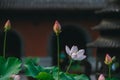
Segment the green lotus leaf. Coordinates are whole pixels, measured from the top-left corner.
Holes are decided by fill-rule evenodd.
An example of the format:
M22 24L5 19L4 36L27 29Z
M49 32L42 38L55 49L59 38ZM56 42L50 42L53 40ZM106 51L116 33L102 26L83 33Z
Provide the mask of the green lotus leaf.
M53 76L49 73L45 72L41 72L35 77L39 80L54 80Z
M89 79L86 75L82 74L80 75L78 75L74 76L75 80L89 80Z
M59 74L59 78L61 78L59 80L71 80L75 80L73 76L69 75L64 72L60 72ZM54 74L52 74L55 80L58 80L58 76L58 72L56 71L54 72L52 73Z
M25 70L24 68L25 74L25 75L30 76L34 78L36 77L36 74L37 76L39 72L43 71L43 68L41 66L37 66L33 63L32 62L28 62L24 64Z
M21 69L21 62L18 58L12 57L10 57L6 59L2 57L0 57L0 80L7 80L11 75L19 73L19 72Z
M30 61L32 62L28 61L24 64L25 70L24 68L25 72L25 75L30 76L34 78L41 72L44 72L51 73L58 70L57 69L56 67L43 67L35 65L34 62Z

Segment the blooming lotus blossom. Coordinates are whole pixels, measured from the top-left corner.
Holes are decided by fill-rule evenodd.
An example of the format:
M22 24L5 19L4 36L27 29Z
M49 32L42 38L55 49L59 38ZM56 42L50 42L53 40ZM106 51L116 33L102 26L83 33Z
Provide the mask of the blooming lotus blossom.
M11 26L10 20L7 20L7 21L4 26L4 30L5 28L4 32L5 31L10 30Z
M70 56L72 56L70 57L74 60L80 60L80 61L86 58L85 54L84 56L85 50L84 49L80 49L79 51L77 46L72 46L71 50L67 45L65 48L66 49L66 53Z
M106 65L108 65L112 63L114 57L112 58L108 55L110 54L106 54L105 61L104 61Z
M101 74L98 78L98 80L105 80L105 78L103 74Z
M57 36L61 31L61 27L60 23L56 20L54 25L53 28L53 29Z

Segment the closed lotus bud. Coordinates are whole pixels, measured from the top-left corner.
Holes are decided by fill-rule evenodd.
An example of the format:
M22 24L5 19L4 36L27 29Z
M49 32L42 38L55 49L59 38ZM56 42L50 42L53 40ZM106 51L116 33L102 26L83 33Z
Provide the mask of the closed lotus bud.
M12 75L11 78L15 80L20 80L20 75Z
M10 30L11 26L10 20L6 20L8 21L6 22L4 27L4 31Z
M61 26L57 20L56 20L54 25L53 28L53 29L57 36L61 31Z
M105 78L103 74L101 74L98 78L98 80L105 80Z
M108 65L112 63L112 58L108 55L110 54L106 54L105 61L104 61L106 65Z

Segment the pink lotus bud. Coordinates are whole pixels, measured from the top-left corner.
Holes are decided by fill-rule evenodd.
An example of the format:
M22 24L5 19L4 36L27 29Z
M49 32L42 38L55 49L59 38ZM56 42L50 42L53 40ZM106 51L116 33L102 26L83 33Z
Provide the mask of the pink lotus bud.
M11 78L13 78L15 80L20 80L20 75L12 75Z
M105 78L103 74L101 74L98 78L98 80L105 80Z
M57 36L61 31L61 26L57 20L56 20L54 25L53 28L53 29Z
M11 26L10 20L6 20L8 21L6 22L4 28L5 30L4 31L10 30Z
M105 61L104 61L106 65L108 65L112 63L112 58L108 55L110 54L106 54Z

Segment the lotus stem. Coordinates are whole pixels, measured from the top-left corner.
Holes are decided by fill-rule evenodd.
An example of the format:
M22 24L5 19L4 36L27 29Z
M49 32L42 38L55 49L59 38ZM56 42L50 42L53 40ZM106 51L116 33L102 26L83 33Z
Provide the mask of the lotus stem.
M59 42L59 33L57 36L57 57L58 61L57 59L58 72L58 80L59 80L59 75L60 69L59 71L60 65L60 59L59 55L60 51Z
M66 70L66 72L67 74L69 70L73 61L71 60L73 59L71 59L69 64Z
M3 48L3 56L5 59L6 47L6 41L7 35L7 31L5 31L4 39Z

